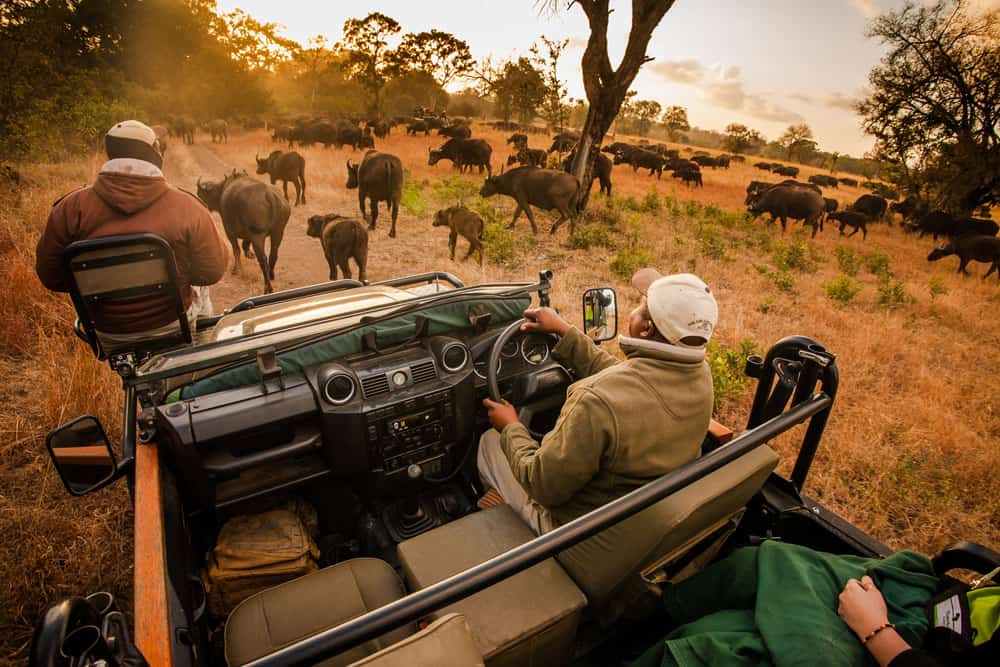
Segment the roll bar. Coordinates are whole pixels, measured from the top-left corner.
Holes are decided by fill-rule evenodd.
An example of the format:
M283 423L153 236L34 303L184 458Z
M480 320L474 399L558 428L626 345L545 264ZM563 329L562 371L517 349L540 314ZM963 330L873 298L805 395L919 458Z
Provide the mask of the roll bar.
M340 625L317 633L249 663L248 667L312 664L363 643L495 584L561 552L652 505L748 453L802 422L810 420L796 464L803 480L814 455L835 397L838 379L834 356L813 340L803 337L790 337L777 342L765 359L750 357L746 369L760 379L751 419L752 427L725 445L591 512L474 567ZM794 371L795 382L788 387L781 385L773 391L787 391L785 402L794 394L793 404L788 410L764 419L764 405L779 403L771 400L776 361L788 354L798 366ZM783 368L784 377L791 377L789 368ZM821 382L821 391L813 393L817 382Z

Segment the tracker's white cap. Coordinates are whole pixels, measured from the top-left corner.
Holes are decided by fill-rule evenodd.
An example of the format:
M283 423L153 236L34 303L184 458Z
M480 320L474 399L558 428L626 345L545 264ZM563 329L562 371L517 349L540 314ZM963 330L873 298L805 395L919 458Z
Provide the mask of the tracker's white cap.
M118 123L108 130L107 136L112 137L135 140L152 146L156 145L157 139L156 133L150 127L139 121L135 120L127 120Z
M689 273L675 274L665 276L652 267L638 270L632 278L632 285L646 296L650 316L658 331L671 343L688 347L703 347L711 338L718 319L718 305L709 287L698 277Z

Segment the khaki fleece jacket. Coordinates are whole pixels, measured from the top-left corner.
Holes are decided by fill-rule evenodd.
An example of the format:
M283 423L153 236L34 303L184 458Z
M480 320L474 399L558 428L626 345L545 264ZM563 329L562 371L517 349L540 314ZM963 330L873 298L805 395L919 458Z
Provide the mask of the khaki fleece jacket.
M210 285L221 280L231 255L206 206L193 195L171 186L154 166L139 160L117 159L105 163L93 186L81 188L65 196L54 205L36 249L36 271L43 285L54 291L69 291L70 281L63 264L63 253L68 245L75 241L122 234L151 233L161 236L170 244L175 256L179 288L186 309L192 301L191 285ZM176 312L171 308L169 298L162 297L121 304L108 304L93 311L97 330L113 333L134 333L156 329L176 320Z
M619 338L628 359L621 362L597 346L579 330L571 327L552 352L556 359L576 372L581 379L571 385L556 425L538 444L519 421L506 426L501 435L501 445L515 475L530 497L548 510L558 526L593 510L696 458L710 422L713 400L712 378L702 350L694 350L651 341Z

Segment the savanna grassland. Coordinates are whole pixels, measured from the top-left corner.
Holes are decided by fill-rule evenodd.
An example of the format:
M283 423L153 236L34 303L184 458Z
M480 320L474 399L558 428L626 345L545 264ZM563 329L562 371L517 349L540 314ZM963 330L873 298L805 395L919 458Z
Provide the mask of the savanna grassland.
M551 237L552 214L537 212L541 233L535 238L524 216L512 232L504 228L514 209L511 199L477 197L481 176L460 176L445 162L427 166L427 149L440 138L408 137L396 131L378 147L401 156L408 173L396 239L389 239L385 212L371 238L368 276L371 281L429 270L447 270L470 282L532 279L543 267L555 271L553 304L575 322L580 316L579 294L587 287L610 284L619 291L622 316L638 302L626 281L632 270L651 263L664 271L695 271L713 287L720 305L720 321L711 356L717 391L717 419L737 429L744 425L753 386L740 376L747 351L762 351L786 334L814 337L838 356L842 386L805 491L888 545L931 553L958 539L971 539L1000 549L1000 478L996 474L1000 436L1000 333L996 327L1000 288L996 280L980 281L984 265L972 264L973 279L956 274L956 257L929 264L925 258L933 243L903 233L899 226L872 225L867 239L842 237L829 226L814 239L794 223L786 231L743 214L744 189L750 180L779 180L746 164L704 172L705 187L692 190L668 177L658 180L623 165L613 169L614 197L593 194L588 211L571 238L567 225ZM33 624L46 605L68 595L106 589L127 600L131 585L131 517L124 483L82 499L69 498L44 453L46 430L80 413L95 413L116 433L120 418L118 381L68 330L74 315L66 297L47 293L34 275L34 247L52 202L60 195L93 179L100 157L54 165L21 165L22 186L0 185L0 366L5 376L0 391L0 661L23 659ZM345 189L347 158L360 159L361 152L305 147L308 204L294 209L278 259L276 289L324 281L328 270L318 241L304 235L307 216L320 213L356 214L357 193ZM233 134L227 144L211 144L203 134L192 147L173 142L166 153L166 173L171 182L192 191L198 177L217 178L232 168L254 170L253 155L278 148L264 131ZM434 210L460 202L478 210L487 222L485 266L448 259L447 231L430 227ZM240 275L228 275L212 291L217 310L262 289L257 264L244 261ZM494 146L494 166L506 159L505 134L478 125L473 133ZM798 444L788 435L778 445L786 475ZM844 187L824 193L847 204L865 191ZM547 147L548 138L531 136L532 147ZM804 167L800 179L819 171Z

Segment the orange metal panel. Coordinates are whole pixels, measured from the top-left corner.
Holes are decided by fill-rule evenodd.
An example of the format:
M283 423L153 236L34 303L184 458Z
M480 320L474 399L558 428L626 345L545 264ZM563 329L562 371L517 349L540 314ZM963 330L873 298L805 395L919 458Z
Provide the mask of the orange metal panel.
M158 449L155 444L139 444L136 449L135 499L134 510L134 547L135 551L134 588L135 642L152 667L172 665L172 645L170 638L163 520Z

